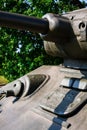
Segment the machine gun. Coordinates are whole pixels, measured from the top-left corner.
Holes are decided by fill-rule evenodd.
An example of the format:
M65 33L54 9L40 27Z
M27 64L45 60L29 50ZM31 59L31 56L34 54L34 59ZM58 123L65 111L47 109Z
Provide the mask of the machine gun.
M64 58L64 62L62 66L42 66L33 71L14 81L6 85L0 89L1 104L0 119L1 124L0 126L0 130L11 129L16 130L30 130L28 129L37 130L62 130L67 129L74 130L78 129L81 130L85 130L87 127L87 82L87 34L87 9L83 9L74 11L61 15L49 13L43 16L42 19L38 18L30 17L18 14L16 14L0 11L0 26L4 27L8 27L23 30L27 30L39 33L41 37L44 41L44 47L46 51L49 55L56 56Z

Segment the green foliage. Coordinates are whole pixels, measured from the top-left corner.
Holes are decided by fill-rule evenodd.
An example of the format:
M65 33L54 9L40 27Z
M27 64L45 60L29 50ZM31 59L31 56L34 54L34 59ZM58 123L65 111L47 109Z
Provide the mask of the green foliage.
M21 31L13 29L4 28L0 28L0 74L5 75L10 81L19 77L40 66L44 64L48 64L52 65L59 64L62 60L58 58L53 58L45 54L43 47L43 42L40 38L38 34L35 34L28 31ZM0 1L0 10L2 10L10 12L25 14L25 15L41 17L43 15L48 12L57 13L63 13L67 11L73 10L79 7L72 5L74 4L70 4L70 1L66 0L67 1L61 0L21 0L2 0L4 1Z

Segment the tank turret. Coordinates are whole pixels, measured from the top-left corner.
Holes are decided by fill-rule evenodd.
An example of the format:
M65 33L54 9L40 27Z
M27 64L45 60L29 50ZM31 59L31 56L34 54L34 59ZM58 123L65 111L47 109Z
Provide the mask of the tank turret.
M40 36L43 38L44 42L45 50L46 50L48 54L55 56L67 58L78 59L87 59L87 45L86 31L87 25L86 8L84 11L83 9L79 11L74 11L61 16L62 15L47 13L49 14L44 15L42 19L38 18L31 17L18 14L14 14L6 12L0 11L0 26L8 27L18 29L24 30L28 30L34 32L40 33Z

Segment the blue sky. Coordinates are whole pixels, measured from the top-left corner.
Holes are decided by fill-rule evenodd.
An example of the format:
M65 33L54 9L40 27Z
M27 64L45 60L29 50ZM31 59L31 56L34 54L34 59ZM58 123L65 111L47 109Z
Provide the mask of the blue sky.
M83 1L87 2L87 0L81 0L79 1Z

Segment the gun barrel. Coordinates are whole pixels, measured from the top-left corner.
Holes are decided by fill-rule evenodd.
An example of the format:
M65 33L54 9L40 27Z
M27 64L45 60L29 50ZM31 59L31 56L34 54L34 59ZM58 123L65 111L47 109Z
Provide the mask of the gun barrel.
M18 14L5 12L4 11L0 11L0 26L4 27L15 28L13 29L28 30L34 32L45 34L46 34L49 28L49 22L45 19L36 18L28 16Z

